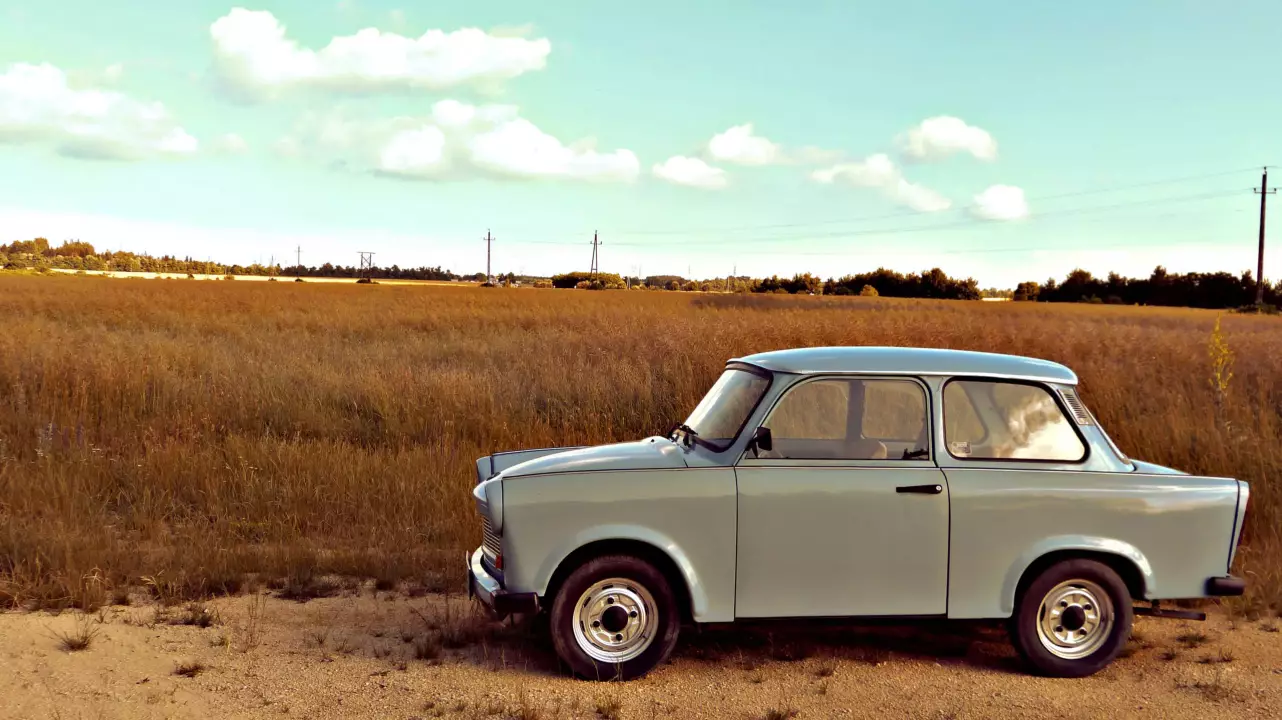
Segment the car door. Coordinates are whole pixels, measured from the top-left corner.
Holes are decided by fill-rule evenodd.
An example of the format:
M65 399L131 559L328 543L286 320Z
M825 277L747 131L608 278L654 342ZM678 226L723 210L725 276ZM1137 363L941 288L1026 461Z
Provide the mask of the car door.
M736 598L736 617L943 615L946 611L949 514L947 482L932 458L929 393L917 379L898 377L828 376L802 380L785 391L760 424L771 431L773 445L770 451L747 450L736 466L738 504Z

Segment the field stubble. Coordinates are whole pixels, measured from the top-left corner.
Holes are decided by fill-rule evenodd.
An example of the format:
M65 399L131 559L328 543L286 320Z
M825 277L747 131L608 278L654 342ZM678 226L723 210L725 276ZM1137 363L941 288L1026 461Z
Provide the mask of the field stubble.
M1224 316L1221 331L1233 358L1227 389L1216 391L1208 345L1216 313L1178 309L842 298L248 283L121 282L84 278L0 277L0 482L0 604L97 607L125 586L147 584L162 600L233 590L256 578L302 592L324 574L350 575L435 589L457 589L462 555L481 539L469 496L475 457L505 449L611 442L653 435L687 414L731 356L794 345L914 345L1024 354L1067 363L1082 377L1084 399L1124 452L1191 472L1239 477L1252 483L1253 497L1237 571L1251 579L1246 611L1282 610L1282 328L1274 317Z

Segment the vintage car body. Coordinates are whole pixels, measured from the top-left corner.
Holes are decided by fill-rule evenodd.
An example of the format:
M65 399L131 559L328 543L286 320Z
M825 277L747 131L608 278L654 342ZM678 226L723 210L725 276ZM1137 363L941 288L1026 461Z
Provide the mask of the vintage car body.
M699 623L786 617L922 617L1011 619L1021 652L1038 670L1057 675L1085 675L1110 662L1130 631L1131 602L1241 594L1244 583L1230 574L1249 495L1248 484L1229 478L1195 476L1128 458L1113 443L1077 395L1077 375L1058 363L1009 355L911 348L839 347L783 350L735 359L689 420L667 436L597 447L540 449L495 454L477 460L476 506L483 519L485 543L469 557L469 590L501 614L552 609L558 593L575 571L600 556L637 558L659 572L683 619ZM606 606L567 617L557 649L583 676L585 663L615 665L616 676L642 675L667 652L622 653L652 642L657 626L604 634L595 643L584 628L622 623ZM1049 581L1080 565L1081 583L1062 582L1021 622L1021 600L1044 574ZM656 602L643 592L630 599L609 595L608 586L578 604L627 602L632 618L655 624ZM1113 637L1095 646L1103 629Z

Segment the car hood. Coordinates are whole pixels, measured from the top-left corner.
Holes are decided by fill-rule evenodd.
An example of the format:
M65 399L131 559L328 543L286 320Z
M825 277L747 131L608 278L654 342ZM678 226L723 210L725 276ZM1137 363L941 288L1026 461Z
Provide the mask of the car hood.
M677 469L687 467L684 457L684 452L675 442L656 436L639 441L568 450L532 459L509 468L503 472L504 479L530 475L572 472L661 469Z

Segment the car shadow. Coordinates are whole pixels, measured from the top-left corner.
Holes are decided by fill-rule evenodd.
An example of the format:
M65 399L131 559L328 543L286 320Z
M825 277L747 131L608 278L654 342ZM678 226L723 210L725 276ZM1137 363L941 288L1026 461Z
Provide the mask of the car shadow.
M944 664L951 663L1002 672L1020 673L1018 660L1001 623L939 620L913 621L790 620L747 623L699 628L684 633L674 656L715 664L736 663L749 672L764 664L796 662L813 658L845 660L876 665L913 660L926 660Z
M1023 673L1021 666L1001 623L970 621L872 621L792 620L683 627L678 644L668 663L687 662L737 668L749 672L776 664L798 663L810 660L840 660L878 665L922 660L1005 673ZM545 617L490 621L484 633L477 636L476 641L455 651L457 660L495 670L516 670L544 675L569 676L569 669L556 657Z

